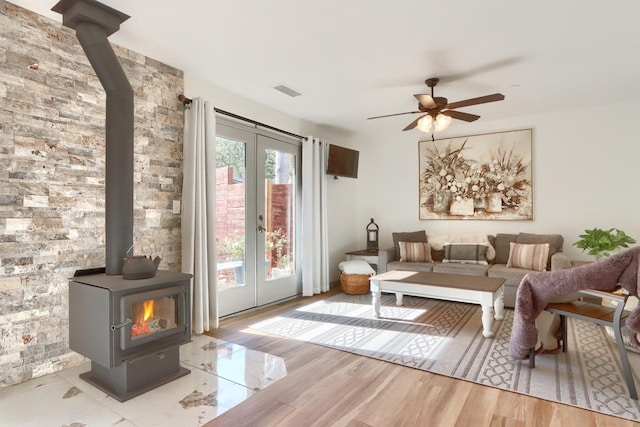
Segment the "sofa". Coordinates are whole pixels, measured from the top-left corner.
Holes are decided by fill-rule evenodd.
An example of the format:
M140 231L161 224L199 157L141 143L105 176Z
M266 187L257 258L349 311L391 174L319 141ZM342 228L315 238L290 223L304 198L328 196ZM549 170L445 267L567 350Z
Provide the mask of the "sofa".
M506 278L504 289L504 307L514 307L517 289L523 277L528 273L535 271L554 271L571 267L570 259L562 252L564 239L560 234L541 234L525 233L511 234L499 233L495 235L428 235L424 230L412 232L402 232L392 233L394 246L386 249L380 249L378 253L378 273L395 270L403 270L435 272ZM534 251L541 250L538 256L537 264L530 266L528 261L523 262L519 251ZM409 252L409 248L423 248L431 253L425 255L426 260ZM401 258L401 246L407 260ZM523 265L534 268L522 268ZM547 249L548 243L548 253L542 250Z

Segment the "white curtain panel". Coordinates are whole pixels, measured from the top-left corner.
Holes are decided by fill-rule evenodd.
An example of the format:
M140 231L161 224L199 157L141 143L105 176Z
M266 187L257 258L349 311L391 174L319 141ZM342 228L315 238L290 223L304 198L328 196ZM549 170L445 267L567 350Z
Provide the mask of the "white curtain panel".
M196 333L202 333L218 326L216 270L215 221L215 145L216 131L214 106L198 97L192 100L190 108L185 111L185 138L183 148L183 156L182 229L182 272L193 274L192 287L192 330Z
M303 296L309 296L330 290L329 289L328 246L327 241L327 213L326 194L327 180L326 175L327 143L311 136L303 142L302 153L302 228L303 254L302 277Z

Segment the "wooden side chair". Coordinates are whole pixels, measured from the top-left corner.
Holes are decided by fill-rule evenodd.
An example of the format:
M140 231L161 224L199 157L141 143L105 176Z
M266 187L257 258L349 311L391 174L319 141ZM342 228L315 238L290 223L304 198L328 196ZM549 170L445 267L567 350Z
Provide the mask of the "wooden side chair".
M614 307L604 306L600 304L581 300L565 303L549 303L545 310L560 316L561 326L563 334L562 345L562 351L567 352L567 316L585 321L611 327L614 332L625 379L629 392L630 398L638 400L637 394L630 365L628 359L622 336L622 326L625 319L630 315L630 311L624 310L628 295L624 289L620 288L612 292L587 289L578 292L587 296L613 300L618 304ZM529 368L535 368L535 347L529 354Z

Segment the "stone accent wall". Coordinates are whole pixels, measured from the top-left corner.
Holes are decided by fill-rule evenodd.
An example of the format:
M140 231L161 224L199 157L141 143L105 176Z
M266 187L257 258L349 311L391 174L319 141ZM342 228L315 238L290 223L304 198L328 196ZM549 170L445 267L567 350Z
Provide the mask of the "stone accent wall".
M0 0L0 388L81 363L84 359L68 349L68 278L78 269L104 266L104 154L105 93L77 40L73 31L53 21L7 2ZM134 52L113 46L135 91L135 176L134 233L135 253L162 256L161 269L178 271L180 267L180 216L172 213L172 201L181 199L182 171L183 108L176 96L183 91L183 72ZM27 67L32 63L39 63L38 71Z

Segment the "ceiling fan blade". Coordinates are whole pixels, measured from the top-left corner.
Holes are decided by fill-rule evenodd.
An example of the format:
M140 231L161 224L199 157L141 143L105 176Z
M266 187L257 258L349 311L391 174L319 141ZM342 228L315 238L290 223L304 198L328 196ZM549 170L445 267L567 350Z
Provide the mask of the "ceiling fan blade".
M403 131L411 130L412 129L416 127L420 119L428 115L429 114L424 114L416 119L403 129Z
M367 118L367 120L382 118L396 116L401 115L412 114L421 113L421 111L412 111L410 112L398 113L386 115L376 116Z
M468 122L472 122L480 118L480 116L478 115L463 112L450 110L446 110L448 111L441 111L441 114L443 114L452 118L465 121Z
M440 80L441 82L450 83L460 80L472 78L478 75L503 68L518 64L524 60L524 58L516 56L517 57L510 57L476 66L463 72L444 75L439 75ZM433 52L432 55L431 61L436 64L445 64L452 61L442 52Z
M505 96L499 93L493 94L475 98L460 101L449 104L445 107L448 109L454 109L474 105L492 102L504 100Z
M435 101L434 100L430 95L426 94L415 94L414 97L418 100L421 105L427 109L435 108L437 106Z

